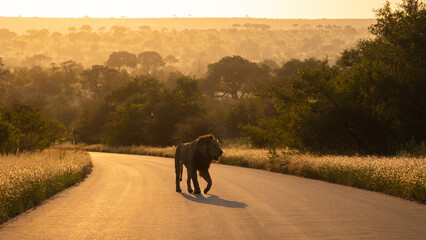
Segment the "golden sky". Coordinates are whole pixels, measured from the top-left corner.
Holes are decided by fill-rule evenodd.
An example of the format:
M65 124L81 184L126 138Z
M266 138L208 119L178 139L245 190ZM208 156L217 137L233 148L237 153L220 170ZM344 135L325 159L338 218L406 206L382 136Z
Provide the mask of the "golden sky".
M119 18L123 16L130 18L185 17L244 17L246 16L258 18L375 18L373 9L381 8L386 0L148 0L122 0L118 1L108 0L0 0L0 16L45 17L82 17L87 16L97 18L105 18L114 17ZM403 0L391 0L390 3L399 3Z

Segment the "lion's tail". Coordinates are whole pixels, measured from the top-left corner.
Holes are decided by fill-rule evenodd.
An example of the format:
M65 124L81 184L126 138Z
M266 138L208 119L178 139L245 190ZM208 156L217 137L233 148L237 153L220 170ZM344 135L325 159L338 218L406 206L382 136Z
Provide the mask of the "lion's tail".
M180 160L180 145L176 148L175 157L175 170L176 176L179 176L179 180L182 181L182 178L183 168L182 164Z

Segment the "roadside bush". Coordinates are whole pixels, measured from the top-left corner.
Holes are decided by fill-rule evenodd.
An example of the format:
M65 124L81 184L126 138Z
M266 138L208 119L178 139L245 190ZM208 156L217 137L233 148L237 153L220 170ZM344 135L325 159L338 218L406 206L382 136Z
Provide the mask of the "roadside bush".
M54 120L49 120L42 115L41 112L31 106L17 103L9 107L3 107L0 111L0 147L1 153L15 153L21 151L27 151L42 150L51 146L58 142L62 141L64 138L65 128L58 122Z

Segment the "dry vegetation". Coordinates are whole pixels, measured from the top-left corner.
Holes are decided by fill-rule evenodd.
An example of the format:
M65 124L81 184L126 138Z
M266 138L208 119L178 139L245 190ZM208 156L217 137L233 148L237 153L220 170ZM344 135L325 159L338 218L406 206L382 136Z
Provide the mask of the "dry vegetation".
M246 158L242 153L246 150L238 150L232 149L228 155L221 160L221 163L251 167L300 176L309 178L318 179L340 184L371 190L377 191L404 198L421 202L426 204L426 158L418 158L398 156L400 157L352 156L317 156L309 154L290 154L283 152L276 154L266 154L264 150L258 150L259 158L253 157ZM246 153L252 152L257 150L250 150Z
M38 153L24 153L16 155L0 155L0 223L5 221L32 207L37 205L52 195L79 182L89 174L92 168L92 164L88 153L81 151L70 151L49 149Z
M276 153L272 153L263 149L257 149L233 147L223 147L224 154L218 163L261 169L300 176L310 178L323 180L331 182L385 193L407 199L426 203L426 158L422 157L382 157L370 156L362 157L356 156L352 157L344 156L317 156L309 154L300 154L288 151L281 151ZM164 148L143 146L113 147L98 144L87 146L81 145L77 146L67 145L63 145L64 148L75 148L75 147L89 151L95 151L125 153L170 157L174 157L175 147L168 147Z

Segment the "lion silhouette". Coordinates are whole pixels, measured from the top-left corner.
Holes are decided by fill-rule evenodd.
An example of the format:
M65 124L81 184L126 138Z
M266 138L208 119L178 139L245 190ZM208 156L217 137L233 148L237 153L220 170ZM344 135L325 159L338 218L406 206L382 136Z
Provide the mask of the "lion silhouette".
M213 160L217 160L221 156L223 152L219 145L218 140L211 134L208 135L201 136L192 142L180 144L176 149L175 158L176 188L176 192L181 192L180 183L182 181L183 165L187 168L187 185L189 194L193 192L191 185L191 178L194 186L194 194L201 194L197 176L197 170L200 175L208 184L204 191L204 195L209 191L212 185L212 181L208 170Z

